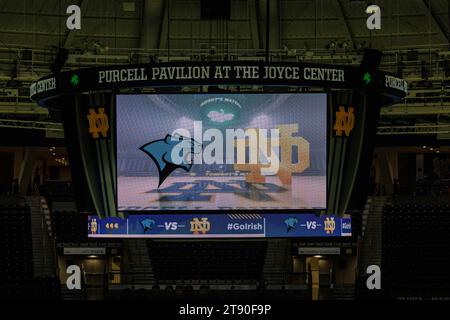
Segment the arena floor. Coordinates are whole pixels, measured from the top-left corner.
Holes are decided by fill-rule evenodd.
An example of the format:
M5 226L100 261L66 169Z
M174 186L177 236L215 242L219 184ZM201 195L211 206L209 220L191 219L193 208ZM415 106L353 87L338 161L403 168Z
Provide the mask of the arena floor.
M158 177L118 177L118 204L119 210L130 211L173 209L179 210L256 209L301 209L324 208L326 204L326 176L294 176L292 180L292 186L281 185L277 177L267 177L265 184L246 184L244 177L214 177L214 184L204 183L213 179L209 177L168 177L158 190L154 187L158 185Z

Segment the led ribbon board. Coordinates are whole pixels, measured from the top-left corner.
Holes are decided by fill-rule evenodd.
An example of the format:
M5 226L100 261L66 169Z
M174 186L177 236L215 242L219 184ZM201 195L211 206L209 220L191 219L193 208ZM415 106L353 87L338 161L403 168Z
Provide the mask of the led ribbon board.
M344 89L378 92L385 98L385 105L399 100L407 94L407 82L381 70L375 74L361 76L359 67L305 63L223 62L200 63L182 62L167 63L101 67L68 71L42 78L31 85L30 90L31 98L46 104L48 100L64 94L90 92L106 90L117 90L123 88L133 88L171 86L206 85L274 85L298 87L314 87Z
M100 218L96 216L90 216L88 224L88 237L93 238L267 238L306 237L316 238L321 237L325 238L334 237L350 237L352 233L351 217L346 216L342 217L330 215L320 217L313 214L291 214L281 213L279 214L260 214L244 215L240 214L222 215L212 215L208 214L202 215L185 214L163 215L130 215L126 218Z

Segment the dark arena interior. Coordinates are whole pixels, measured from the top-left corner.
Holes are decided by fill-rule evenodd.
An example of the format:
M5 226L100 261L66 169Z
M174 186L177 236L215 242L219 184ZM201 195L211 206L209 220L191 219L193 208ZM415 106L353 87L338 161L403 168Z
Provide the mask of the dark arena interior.
M168 302L200 301L276 303L317 300L450 301L450 0L76 0L0 0L0 300L142 300ZM254 307L242 313L270 312Z

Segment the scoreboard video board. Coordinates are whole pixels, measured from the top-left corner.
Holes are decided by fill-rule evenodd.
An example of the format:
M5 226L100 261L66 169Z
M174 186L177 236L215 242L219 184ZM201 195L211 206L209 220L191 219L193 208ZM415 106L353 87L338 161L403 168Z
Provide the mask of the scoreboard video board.
M326 208L327 190L327 95L323 93L254 93L226 94L183 94L117 95L116 100L117 186L117 209L124 212L199 211L230 210L268 212L272 210L318 210Z

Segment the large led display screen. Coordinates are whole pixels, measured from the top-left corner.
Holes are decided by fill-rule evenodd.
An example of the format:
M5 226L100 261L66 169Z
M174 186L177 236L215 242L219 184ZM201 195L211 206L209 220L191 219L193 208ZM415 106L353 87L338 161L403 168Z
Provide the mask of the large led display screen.
M327 95L322 93L303 94L299 93L244 93L240 94L180 94L118 95L116 99L117 179L117 199L119 211L154 211L245 210L269 211L274 210L309 210L326 208L326 189Z
M350 216L318 215L305 213L299 214L282 212L274 214L172 214L130 214L126 218L112 217L101 218L96 216L90 216L88 220L88 237L93 238L225 238L283 238L292 237L296 238L305 237L319 237L323 238L338 237L352 237L352 222Z

